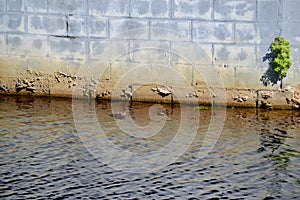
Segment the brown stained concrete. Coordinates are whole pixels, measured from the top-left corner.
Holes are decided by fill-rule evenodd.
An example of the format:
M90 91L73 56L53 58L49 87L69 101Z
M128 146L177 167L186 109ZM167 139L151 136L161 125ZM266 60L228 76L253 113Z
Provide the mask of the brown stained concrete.
M281 109L297 109L300 105L300 84L292 86L287 85L284 90L266 89L255 89L241 88L237 85L234 87L229 87L225 85L226 89L218 88L211 88L207 86L200 76L186 74L186 80L190 81L190 85L181 84L179 79L172 83L161 84L148 82L144 84L139 84L137 80L119 83L115 73L117 67L108 67L108 62L97 62L87 65L82 71L81 67L85 65L85 61L81 60L74 61L54 59L49 58L46 63L44 59L39 60L38 58L32 59L16 57L14 61L11 61L11 57L1 57L0 70L0 94L9 95L23 95L76 98L107 100L118 100L148 102L173 103L182 103L204 105L214 105L219 104L231 107L259 107ZM117 77L120 77L128 71L120 72ZM99 78L95 78L99 73L103 75ZM147 78L147 74L143 74L142 79ZM93 67L92 74L89 67ZM139 74L135 77L139 79Z
M205 105L220 104L230 107L262 107L268 109L272 108L277 109L290 109L299 108L300 103L299 94L299 90L292 89L288 89L280 91L276 90L235 89L228 89L224 90L224 93L217 92L206 87L193 87L193 91L189 88L179 87L170 88L171 93L164 95L158 93L157 88L163 88L163 85L128 85L121 88L114 88L114 84L107 82L97 82L97 80L91 81L84 78L80 78L76 80L79 77L61 72L57 72L51 75L46 75L30 72L30 76L26 76L22 78L5 78L1 77L0 90L1 88L0 94L9 95L25 95L38 96L63 97L72 98L73 96L78 98L91 99L95 98L99 100L117 100L132 101L147 102L168 103L172 103L176 104L180 103ZM220 94L225 95L225 102L218 100Z

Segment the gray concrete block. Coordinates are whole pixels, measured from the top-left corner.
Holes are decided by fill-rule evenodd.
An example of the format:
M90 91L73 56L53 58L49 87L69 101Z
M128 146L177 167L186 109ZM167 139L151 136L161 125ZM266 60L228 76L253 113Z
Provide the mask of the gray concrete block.
M104 18L88 17L87 20L87 26L88 36L91 37L95 37L104 38L108 37L108 19Z
M48 39L49 57L64 58L81 59L85 59L85 40L81 38L72 38L54 37L50 36Z
M283 85L285 88L288 84L292 86L293 87L297 87L299 88L300 81L299 80L300 69L298 66L297 68L296 62L294 66L293 64L287 73L287 75L283 80L283 84L285 85Z
M287 40L289 40L291 45L300 45L300 23L298 22L294 22L296 23L284 23L283 26L283 36L285 36Z
M220 66L232 67L233 66L245 66L249 67L256 66L256 55L255 46L237 45L214 45L214 64Z
M28 35L12 34L8 34L7 39L8 42L7 47L7 51L9 55L13 55L32 56L40 56L42 57L47 55L47 44L46 46L47 40L47 36Z
M235 87L237 87L241 89L243 88L246 89L250 89L255 88L259 85L261 85L263 86L262 82L260 81L261 77L261 74L260 74L255 66L245 67L239 66L235 68L235 74L234 78L235 82Z
M202 88L199 92L203 94L203 87L211 87L213 93L215 93L218 97L218 91L214 89L225 87L224 86L228 87L232 87L233 83L234 72L233 68L222 68L222 70L221 71L219 67L208 65L194 65L193 68L194 68L193 77L193 85L197 87L202 87ZM200 98L202 98L202 95L200 95ZM212 93L210 94L213 95Z
M211 65L212 63L212 45L210 44L204 44L189 42L172 42L171 45L171 63L188 64L196 64Z
M300 45L296 45L298 46L291 46L291 55L292 65L294 68L298 68L300 70ZM299 83L300 85L300 81L298 78Z
M256 24L257 28L257 37L258 35L257 42L258 44L262 44L269 45L274 41L275 37L279 36L280 34L280 25L276 23L258 23Z
M88 3L89 14L95 16L103 17L104 16L123 16L128 17L129 15L129 0L89 0Z
M67 35L67 19L65 16L47 15L35 15L31 14L29 15L28 16L28 32L31 33L38 34L57 35Z
M181 21L175 20L177 21L165 20L152 20L151 23L150 28L150 39L153 40L159 40L180 41L191 41L191 25L190 21Z
M148 41L138 40L134 40L130 42L130 60L134 62L145 63L169 63L170 59L170 46L169 42L165 41Z
M214 66L204 70L205 68L201 71L204 78L207 79L207 83L214 87L218 87L218 85L222 87L231 88L232 88L236 87L235 82L235 78L234 76L236 67L226 67Z
M67 32L68 36L81 37L86 36L87 34L86 28L87 30L86 23L86 18L84 17L70 16L68 17L68 21Z
M114 40L110 39L112 40L91 40L89 44L89 48L90 58L95 59L99 59L103 61L125 60L129 60L129 41L127 40Z
M123 19L122 19L110 19L110 37L113 38L117 38L136 39L148 39L149 37L149 25L148 21L144 20Z
M5 11L6 9L6 0L0 0L0 11Z
M233 0L216 0L215 3L215 14L214 12L215 19L220 20L225 20L244 21L254 21L256 17L256 1L254 0L239 0L241 1Z
M234 36L233 31L233 23L215 22L193 22L192 27L192 33L193 41L200 42L221 43L232 43L234 39L233 36Z
M266 73L270 74L269 68L271 67L267 66L259 66L256 68L257 74L257 75L259 78L259 83L255 88L259 89L272 90L277 90L279 89L279 85L275 83L274 85L271 83L270 83L266 85L264 84L267 82L265 77L264 79L265 79L264 81L262 80L261 79L266 76Z
M131 3L131 9L130 11L131 17L139 17L164 18L168 18L170 15L169 10L170 12L170 1L168 0L142 0L144 1L136 0L132 0Z
M235 27L235 42L237 43L250 44L271 44L275 37L279 35L280 35L280 28L278 24L276 23L259 23L255 24L251 23L237 23Z
M174 93L174 98L178 97L177 95L181 94L180 93L179 91L175 89L177 85L178 86L185 87L190 87L192 83L192 76L193 66L189 65L178 64L176 65L152 65L150 77L155 84L170 86L173 88ZM192 91L185 91L184 93L179 96L184 97L184 99L186 99L186 95Z
M257 1L257 20L263 22L277 22L279 19L279 4L278 0L259 0L261 1Z
M257 45L256 50L256 66L262 68L266 68L266 70L269 66L269 61L264 59L264 58L267 54L267 53L271 52L269 50L271 44L267 45Z
M174 16L175 18L192 19L201 19L208 20L212 19L212 15L213 1L209 0L188 0L190 1L175 0L174 3Z
M82 14L82 15L86 14L87 3L86 0L49 0L48 3L49 13L62 14Z
M17 13L9 13L1 14L0 12L0 32L13 32L15 33L24 32L25 30L24 18L25 18L23 14Z
M89 59L88 61L87 59L86 65L82 71L82 73L86 73L87 76L92 76L91 78L95 79L93 80L98 80L101 82L106 82L110 79L110 63L109 61L95 60ZM98 88L98 89L102 90L101 93L102 93L107 89L103 88L102 88L101 83L100 84ZM101 96L103 95L101 94L100 94Z
M25 0L25 4L27 11L27 12L42 13L47 13L47 0Z
M293 22L300 22L300 11L299 13L300 5L300 1L298 0L284 0L283 3L283 8L284 12L283 13L283 17L284 21Z
M24 0L7 0L7 11L19 12L23 12L25 11Z
M255 24L251 23L236 23L235 28L235 43L244 43L255 44L259 42Z
M139 64L128 61L123 61L119 62L117 61L112 63L111 62L110 71L111 77L110 81L114 84L115 90L113 91L113 95L115 96L119 96L124 93L121 90L125 88L129 85L135 85L143 83L148 82L150 75L149 71L150 67L149 68L142 66ZM139 69L137 74L135 70L131 70L137 67L141 67L142 68L144 73L142 75L140 70Z
M0 55L5 55L7 53L6 48L6 34L0 34Z
M195 66L187 64L171 64L169 68L174 69L175 74L174 74L175 76L173 80L173 84L172 87L178 85L176 86L183 87L189 87L195 82L194 80ZM183 94L186 100L186 95L193 91L188 91L188 92ZM172 73L171 76L168 76L168 80L172 80ZM187 90L189 90L188 88Z

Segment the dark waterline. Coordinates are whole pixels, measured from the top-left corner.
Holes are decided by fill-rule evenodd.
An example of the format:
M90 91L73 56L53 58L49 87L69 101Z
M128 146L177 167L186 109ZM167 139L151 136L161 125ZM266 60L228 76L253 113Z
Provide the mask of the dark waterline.
M176 161L156 171L144 174L132 175L114 169L98 160L87 150L77 134L72 111L72 100L62 99L49 100L45 98L19 97L10 97L0 96L0 157L0 199L7 199L163 199L298 199L300 195L300 111L271 111L251 109L227 109L225 122L222 134L213 150L204 159L196 159L212 116L211 110L200 110L198 133L187 151ZM166 126L160 133L146 140L141 141L133 137L128 137L116 128L115 118L111 117L111 105L107 102L96 102L96 113L100 123L107 132L107 137L116 145L122 148L137 152L152 149L158 149L169 143L172 139L180 121L180 108L163 105L167 111L168 119ZM144 126L149 123L149 109L152 104L141 104L137 103L132 105L131 114L137 124Z

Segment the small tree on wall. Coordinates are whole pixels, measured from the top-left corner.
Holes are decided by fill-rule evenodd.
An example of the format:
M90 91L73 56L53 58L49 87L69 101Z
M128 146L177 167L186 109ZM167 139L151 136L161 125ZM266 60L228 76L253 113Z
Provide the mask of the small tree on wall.
M271 48L275 56L271 61L271 64L280 81L280 86L281 90L283 86L283 82L282 79L287 76L286 75L288 71L288 70L292 64L292 62L290 58L290 46L289 41L287 41L283 36L279 36L275 38L274 42L272 42L271 47Z

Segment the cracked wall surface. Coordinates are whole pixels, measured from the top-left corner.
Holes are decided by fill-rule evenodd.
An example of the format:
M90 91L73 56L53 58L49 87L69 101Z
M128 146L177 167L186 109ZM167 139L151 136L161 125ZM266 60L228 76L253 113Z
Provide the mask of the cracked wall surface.
M264 86L261 80L262 76L268 71L269 65L263 58L266 54L271 43L277 35L283 35L290 41L293 64L284 80L284 85L300 90L300 0L158 0L25 0L0 0L0 69L1 93L19 93L43 95L72 96L75 80L80 69L84 68L86 72L81 72L82 79L78 80L87 82L82 89L82 96L109 96L118 80L133 68L142 65L148 67L143 74L134 77L143 80L152 76L152 81L160 76L168 79L162 85L180 85L176 79L172 80L169 73L160 68L159 64L169 65L180 74L194 87L195 91L187 91L187 95L195 98L194 92L207 86L205 82L206 77L213 76L210 70L215 70L222 79L226 90L278 90L278 84ZM158 99L166 101L158 96L153 97L151 93L143 94L143 88L136 97L143 99ZM232 102L237 102L252 94L245 95L237 93L233 95ZM185 59L191 52L194 56L192 64ZM166 29L171 29L180 36L174 38ZM203 69L200 73L196 72L193 65L199 65ZM89 92L93 80L97 83L93 92ZM147 92L158 85L149 83ZM142 48L153 48L147 52L138 50ZM197 44L200 48L193 48L190 43ZM101 77L96 75L102 73Z

